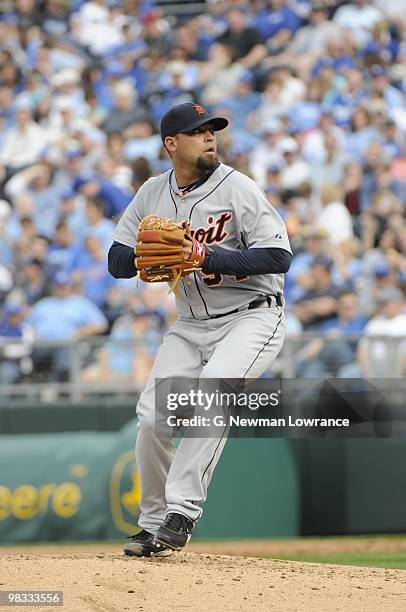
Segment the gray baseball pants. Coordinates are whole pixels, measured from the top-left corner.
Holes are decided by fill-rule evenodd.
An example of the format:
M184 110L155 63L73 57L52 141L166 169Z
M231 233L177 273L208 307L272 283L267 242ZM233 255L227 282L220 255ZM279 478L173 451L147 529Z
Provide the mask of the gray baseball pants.
M197 321L187 319L177 319L164 338L148 380L137 405L138 423L136 445L136 461L140 479L141 495L139 526L155 534L168 512L178 512L195 521L202 515L201 504L206 500L209 483L226 441L226 437L204 438L183 437L176 450L171 441L158 438L155 432L155 379L180 377L206 379L233 378L258 378L269 368L281 349L285 332L283 308L273 304L272 306L239 312L215 319Z

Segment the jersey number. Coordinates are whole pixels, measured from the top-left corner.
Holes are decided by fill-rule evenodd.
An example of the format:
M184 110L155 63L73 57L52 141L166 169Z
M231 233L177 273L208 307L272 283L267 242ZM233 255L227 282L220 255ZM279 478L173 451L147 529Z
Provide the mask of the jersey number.
M221 274L205 274L203 277L203 282L207 285L205 286L212 287L219 286L223 281L223 275ZM249 276L236 276L236 275L233 277L235 282L240 282L249 279Z

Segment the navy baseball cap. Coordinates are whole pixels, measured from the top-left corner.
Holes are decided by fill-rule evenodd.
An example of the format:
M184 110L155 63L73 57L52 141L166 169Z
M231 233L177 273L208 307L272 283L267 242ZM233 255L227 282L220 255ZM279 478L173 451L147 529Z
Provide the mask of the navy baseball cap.
M206 123L212 123L216 131L226 128L228 124L228 120L223 117L212 117L205 108L198 104L190 103L183 103L173 107L162 117L160 126L161 138L164 143L166 136L174 136L179 133L189 132Z

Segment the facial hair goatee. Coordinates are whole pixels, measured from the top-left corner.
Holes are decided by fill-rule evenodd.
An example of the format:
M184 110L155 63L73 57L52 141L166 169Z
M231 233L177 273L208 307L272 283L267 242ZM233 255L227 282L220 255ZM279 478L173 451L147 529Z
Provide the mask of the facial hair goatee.
M219 160L216 154L215 156L202 157L204 156L199 156L196 163L197 169L202 173L203 173L215 170L219 164Z

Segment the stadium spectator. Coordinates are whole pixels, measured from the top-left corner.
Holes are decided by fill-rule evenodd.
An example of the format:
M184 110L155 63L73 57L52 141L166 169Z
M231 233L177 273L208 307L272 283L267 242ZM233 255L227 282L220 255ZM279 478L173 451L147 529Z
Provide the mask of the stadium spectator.
M382 19L382 13L374 6L365 0L353 0L355 2L339 7L334 16L333 21L345 28L350 29L356 38L359 44L365 44L371 37L374 26Z
M271 55L276 55L284 50L301 24L301 20L297 13L291 8L290 3L285 0L268 0L264 2L264 7L257 15L254 24L266 45Z
M50 342L54 345L36 347L33 353L34 368L49 370L50 380L58 381L67 379L70 364L69 343L94 335L101 335L107 331L107 321L104 315L92 301L82 295L73 293L72 279L67 272L59 271L53 280L52 295L44 298L35 303L27 320L33 328L36 341Z
M372 78L372 82L370 94L370 98L373 102L375 99L384 100L386 108L390 111L397 108L401 108L405 106L404 98L401 92L396 88L391 85L386 71L384 66L375 63L370 69L370 73Z
M107 293L110 287L114 285L114 280L109 273L105 264L106 254L106 250L104 245L96 234L88 234L84 241L83 250L72 267L73 272L72 274L74 281L82 287L84 295L98 306L102 310L104 309Z
M304 293L309 287L309 271L311 266L316 258L327 255L328 251L328 241L327 243L328 234L321 228L317 226L308 226L303 229L300 238L300 242L296 243L295 256L292 261L290 269L286 276L286 281L285 290L287 293L289 302L296 303L303 297Z
M345 167L349 160L347 155L340 148L337 136L332 130L323 134L321 146L323 150L321 159L311 164L311 171L310 180L313 188L317 190L321 185L326 183L333 184L342 185Z
M236 86L234 94L228 98L224 99L220 104L220 108L215 111L220 115L224 113L231 122L235 130L244 130L248 128L247 123L248 116L258 108L260 101L260 96L258 92L254 91L254 75L249 71L242 74Z
M87 236L93 236L97 238L103 250L104 250L106 253L111 244L111 239L115 226L113 222L104 216L104 204L101 199L97 198L98 197L92 198L91 197L86 200L85 208L86 222L86 227L85 231Z
M363 331L364 328L367 322L367 318L360 313L357 294L350 290L342 290L337 297L337 316L322 323L320 327L321 331L328 331L330 335L344 335L347 333L357 333Z
M196 66L189 65L182 60L172 60L166 66L159 82L156 86L156 91L153 97L153 102L151 105L151 115L154 120L158 121L160 117L174 105L186 102L197 102L197 96L195 90L198 78L198 70Z
M79 44L85 48L92 57L102 57L118 45L124 42L119 22L112 18L112 12L106 0L93 0L83 3L80 7L79 11L74 13L72 19L72 33Z
M340 375L341 369L354 361L358 344L357 338L351 337L347 338L348 335L361 333L365 327L367 321L366 317L360 314L358 307L356 294L351 291L343 290L337 297L337 316L327 320L320 325L320 330L327 338L319 337L311 341L300 350L296 357L296 375L305 378L335 377Z
M141 36L148 48L150 54L153 54L164 58L169 56L171 51L176 43L176 35L173 31L168 21L161 16L157 10L151 9L142 15L142 27Z
M350 287L356 291L360 291L360 283L362 279L363 267L361 257L362 246L360 241L356 237L342 241L334 245L333 254L334 261L333 276L335 284L341 287L343 286Z
M41 234L51 238L55 229L58 217L58 209L59 193L58 188L54 185L52 176L49 168L47 165L40 163L28 167L15 174L7 183L5 190L8 197L13 201L15 197L22 193L31 197L32 201L32 217L36 231Z
M305 330L318 330L321 324L336 314L337 310L337 302L336 298L338 289L334 284L332 278L332 269L333 263L331 259L322 256L314 259L311 265L309 273L309 287L300 301L294 306L293 311L294 314L302 324Z
M281 85L281 102L290 110L294 104L304 100L306 93L306 84L299 78L296 75L295 69L288 65L283 64L275 67L272 71L273 76L278 80Z
M121 383L133 385L137 388L142 388L147 379L155 356L161 342L162 330L162 320L158 312L139 305L133 308L131 312L120 317L114 323L108 340L102 348L98 351L96 360L83 371L82 381L88 383Z
M148 116L144 107L137 99L137 94L133 84L129 81L122 80L113 87L114 104L111 115L107 118L101 126L102 130L108 134L122 132L133 123L146 119Z
M130 194L116 185L110 180L98 174L94 173L93 175L83 175L76 178L73 183L73 190L81 194L87 198L97 198L103 203L104 209L104 216L109 219L121 213L128 204L131 198Z
M286 190L294 190L299 188L308 182L310 178L310 169L308 165L299 155L299 146L296 140L291 137L286 137L279 143L279 147L283 155L284 163L281 172L281 187Z
M303 157L308 163L317 165L323 163L326 159L327 152L325 146L326 142L325 139L327 134L332 134L335 138L340 152L343 153L344 134L343 129L337 126L333 112L328 108L322 106L318 125L313 129L304 133L303 137L302 152Z
M359 51L359 55L362 59L365 66L371 66L374 64L384 64L390 61L394 61L397 57L399 52L399 42L396 36L392 36L392 35L389 23L385 21L378 21L373 27L371 39L364 45L362 45Z
M359 217L361 210L361 193L363 178L362 166L358 162L350 161L345 165L344 172L343 185L345 196L344 198L345 204L352 217L354 228L356 235L360 236Z
M253 177L259 185L265 189L268 181L267 173L271 168L280 170L284 162L283 154L281 144L284 135L282 122L278 119L270 119L264 124L261 135L262 137L258 145L253 148L249 155L249 167Z
M78 243L74 234L65 222L61 221L56 226L54 236L46 255L46 265L49 276L55 276L58 271L71 271L79 249Z
M46 296L48 283L45 275L43 262L41 260L34 258L23 260L23 264L21 274L16 278L17 282L17 286L21 288L27 305L31 306L33 305Z
M130 162L134 161L141 156L145 157L150 162L156 162L162 149L162 142L159 135L155 131L154 124L150 121L144 120L132 124L125 133L125 137L127 141L124 150L124 158Z
M39 160L41 152L46 142L43 128L33 120L30 103L26 100L20 100L15 107L15 122L6 132L0 148L0 179L8 178L21 169Z
M7 384L16 383L20 378L25 370L29 369L31 366L29 359L32 349L32 345L34 338L33 328L24 320L26 315L23 305L16 303L11 303L5 305L0 322L0 384Z
M378 312L367 324L364 330L364 336L359 345L357 361L343 369L343 376L374 378L375 377L388 377L404 376L406 369L406 325L405 298L402 290L392 287L385 287L378 296Z
M232 47L222 42L217 42L210 47L208 61L203 63L200 69L199 86L202 87L201 96L202 102L208 105L214 105L220 103L234 94L238 83L246 70L243 64L235 61Z
M9 225L9 221L12 214L11 206L7 200L0 200L0 263L7 265L12 265L15 259L15 240Z
M256 111L250 118L250 125L255 132L260 134L266 131L266 127L270 122L284 118L286 113L286 109L284 105L282 96L283 92L283 86L280 80L271 72L266 78L264 88L261 94L260 104Z
M85 228L87 222L84 210L85 201L71 189L65 189L61 194L60 198L58 216L59 220L65 223L66 225L77 239L83 239Z
M351 121L350 130L346 136L345 150L356 159L361 160L372 141L377 141L379 136L377 130L372 124L371 114L365 106L360 106L355 109L351 117Z
M70 4L68 0L47 0L45 4L45 9L39 16L42 28L46 33L56 37L62 37L67 33L69 25Z
M228 46L231 50L233 58L248 68L252 68L262 60L266 55L266 49L262 43L261 33L254 27L248 26L246 16L239 9L230 9L227 14L227 20L228 26L226 30L216 41Z
M350 215L343 202L343 195L342 190L339 186L339 183L323 183L320 188L320 201L322 209L318 219L319 224L327 233L332 244L335 245L344 241L350 240L353 236L352 220Z
M274 63L279 62L286 64L295 63L300 76L305 79L311 67L319 57L323 55L330 37L339 34L341 28L328 19L329 13L327 5L320 2L312 2L308 24L298 30L284 53L274 57Z
M342 82L335 82L335 86L330 90L323 101L332 114L335 119L335 122L345 129L350 128L351 117L356 108L366 103L368 99L368 91L361 66L355 64L346 66L341 74Z
M390 159L399 158L402 156L402 142L400 134L400 130L397 129L396 123L393 119L387 118L382 125L381 129L382 147L384 155Z
M289 121L291 131L300 133L307 132L317 127L321 114L321 102L323 94L321 83L318 79L313 79L308 82L307 87L304 91L298 91L294 96L289 96L289 100L285 101L286 90L282 89L281 95L282 103L287 105Z
M387 2L386 0L374 0L373 4L389 21L391 25L399 24L400 29L404 29L406 26L406 4L405 0L391 0L391 2Z

